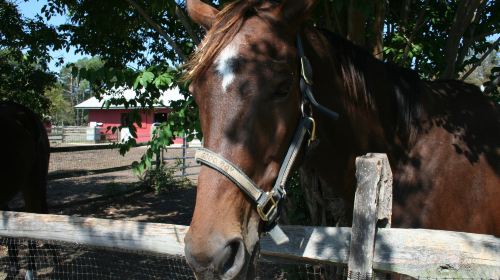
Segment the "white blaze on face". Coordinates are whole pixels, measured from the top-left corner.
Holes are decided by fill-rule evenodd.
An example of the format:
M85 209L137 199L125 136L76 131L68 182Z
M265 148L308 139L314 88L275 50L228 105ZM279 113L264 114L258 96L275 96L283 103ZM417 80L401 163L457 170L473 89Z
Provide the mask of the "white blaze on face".
M236 40L229 44L223 49L215 60L217 72L221 75L222 81L222 87L225 92L228 86L232 83L235 77L233 66L234 61L238 55L238 45Z

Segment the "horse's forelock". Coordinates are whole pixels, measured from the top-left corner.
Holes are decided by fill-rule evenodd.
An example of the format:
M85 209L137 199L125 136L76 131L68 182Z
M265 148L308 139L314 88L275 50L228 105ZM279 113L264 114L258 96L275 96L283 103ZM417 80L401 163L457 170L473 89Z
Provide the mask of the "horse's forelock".
M230 43L239 31L244 22L251 12L256 11L256 8L262 1L236 1L226 6L218 15L214 23L197 50L191 58L186 64L187 71L184 79L187 80L194 81L204 72L210 67L221 50Z

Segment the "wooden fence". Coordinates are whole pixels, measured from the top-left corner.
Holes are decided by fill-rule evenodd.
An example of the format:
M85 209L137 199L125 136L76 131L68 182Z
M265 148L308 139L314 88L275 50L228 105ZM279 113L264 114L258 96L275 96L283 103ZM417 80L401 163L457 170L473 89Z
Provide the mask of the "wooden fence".
M493 236L456 232L416 229L380 229L375 236L375 248L373 256L372 268L376 270L394 272L415 277L449 278L500 279L500 239ZM184 237L188 229L187 226L165 224L77 217L73 216L33 214L13 212L0 212L0 236L69 242L107 248L130 250L184 256ZM276 245L268 236L261 239L261 255L271 259L275 258L292 262L319 262L335 264L348 264L352 233L351 228L284 226L283 229L291 240L285 245Z
M348 264L350 272L369 273L373 270L399 273L417 278L453 278L500 279L500 239L495 236L435 230L415 229L398 229L390 228L390 208L392 198L390 169L385 155L369 154L356 160L358 187L356 194L354 215L352 228L286 226L282 227L291 241L282 245L276 245L268 236L261 239L261 255L270 259L275 258L292 262L319 262L333 264ZM184 237L188 229L188 226L100 219L69 216L33 214L10 212L0 212L0 236L60 241L85 244L93 246L142 251L184 256ZM383 220L384 228L375 228L378 220Z

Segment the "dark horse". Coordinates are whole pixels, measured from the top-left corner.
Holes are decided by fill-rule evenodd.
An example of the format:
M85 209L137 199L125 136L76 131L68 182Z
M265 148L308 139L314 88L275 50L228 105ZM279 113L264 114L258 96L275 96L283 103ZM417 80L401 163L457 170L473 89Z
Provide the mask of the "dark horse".
M300 119L303 100L299 83L301 75L297 37L301 38L305 55L309 58L313 74L312 89L319 103L341 115L337 121L312 107L312 116L316 121L318 140L302 151L301 167L305 174L317 177L323 188L323 196L337 195L345 201L347 212L352 212L355 183L355 158L369 152L387 153L394 176L393 227L417 227L500 235L500 119L498 106L483 96L476 87L455 81L422 81L415 72L378 61L366 52L340 37L327 32L300 26L315 2L311 0L258 1L236 1L220 11L198 0L188 0L188 12L193 20L209 30L191 62L189 77L192 81L190 89L198 105L206 151L210 151L207 162L223 162L202 168L199 175L195 211L186 239L186 259L200 279L220 279L249 278L249 264L254 260L259 234L266 229L254 200L224 172L233 169L229 162L241 170L264 192L272 189Z
M8 203L17 193L22 193L25 205L23 211L35 213L48 213L46 194L47 177L49 161L49 144L47 134L45 128L39 118L29 109L16 103L8 102L0 102L0 121L4 135L0 140L0 153L4 162L3 166L0 170L1 185L0 192L0 206L2 210L8 210ZM9 277L15 277L19 269L17 258L18 249L16 244L11 240L7 239L9 258L12 266L9 272ZM28 242L29 250L29 265L28 269L29 273L33 272L35 269L33 257L36 244L33 242Z

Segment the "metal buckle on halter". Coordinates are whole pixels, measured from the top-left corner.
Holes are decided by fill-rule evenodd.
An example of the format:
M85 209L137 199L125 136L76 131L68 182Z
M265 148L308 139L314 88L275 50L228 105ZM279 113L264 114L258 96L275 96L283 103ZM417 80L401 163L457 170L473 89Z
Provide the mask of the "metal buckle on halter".
M302 78L303 76L305 82L309 85L313 85L312 78L312 68L310 63L307 57L306 56L301 56L300 58L301 70Z
M309 132L310 136L308 141L308 145L310 145L311 142L315 141L317 137L316 136L316 126L315 119L311 117L309 117L309 118L311 122L311 126L312 126Z
M259 215L263 221L267 222L271 220L273 220L276 215L277 211L277 207L278 203L277 202L274 198L274 191L269 192L263 193L264 197L264 201L258 203L256 208Z

